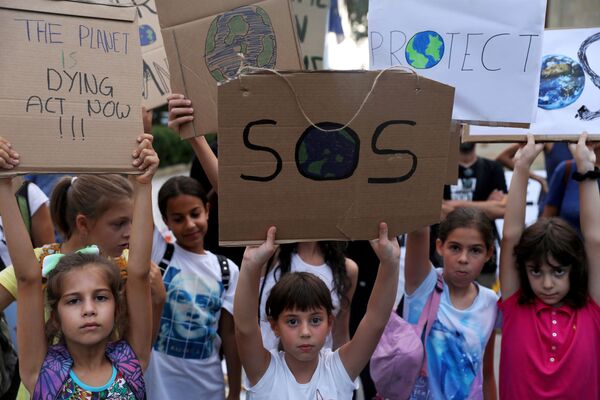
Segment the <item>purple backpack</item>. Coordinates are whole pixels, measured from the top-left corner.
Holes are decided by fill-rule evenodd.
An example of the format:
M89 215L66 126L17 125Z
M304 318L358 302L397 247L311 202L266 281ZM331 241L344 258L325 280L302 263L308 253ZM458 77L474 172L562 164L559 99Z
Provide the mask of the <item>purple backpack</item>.
M38 377L32 398L34 400L54 400L59 393L68 377L72 367L73 361L67 349L63 344L48 347L49 348ZM106 356L120 373L121 372L127 384L134 394L137 400L146 400L145 385L141 366L133 350L126 341L122 340L113 343L109 343L106 350Z
M443 290L443 282L440 274L438 274L436 286L424 307L417 324L413 325L404 320L396 311L392 311L388 322L370 361L370 372L379 396L388 400L405 400L409 398L419 376L427 377L427 360L425 352L424 342L429 334L438 312L441 294ZM401 312L402 303L398 308Z

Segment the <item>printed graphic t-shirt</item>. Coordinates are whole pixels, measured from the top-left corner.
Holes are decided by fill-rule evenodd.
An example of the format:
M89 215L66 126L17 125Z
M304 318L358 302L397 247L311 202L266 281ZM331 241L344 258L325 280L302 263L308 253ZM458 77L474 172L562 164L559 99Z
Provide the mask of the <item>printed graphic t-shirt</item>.
M288 367L284 359L285 353L271 350L271 359L268 369L256 385L248 389L249 399L254 400L268 399L289 400L352 400L353 392L358 386L350 378L339 356L338 351L333 352L329 349L322 349L319 355L319 363L310 381L305 384L299 384Z
M173 256L163 276L167 297L161 318L158 337L153 348L151 360L145 375L148 400L184 399L193 396L197 398L215 399L224 398L224 381L219 354L221 342L217 332L222 308L233 315L233 300L239 273L238 267L229 260L230 275L229 288L225 291L222 281L220 265L216 256L208 251L203 254L192 253L175 244ZM166 244L161 234L155 230L152 254L152 260L158 264L164 255Z
M482 385L483 381L483 358L487 343L497 322L497 296L493 291L477 284L479 293L469 308L462 310L453 307L449 294L448 287L445 282L437 316L429 335L426 347L428 366L429 387L434 399L483 399ZM405 296L404 314L410 324L416 324L428 298L434 289L437 279L436 270L431 266L431 271L414 293Z

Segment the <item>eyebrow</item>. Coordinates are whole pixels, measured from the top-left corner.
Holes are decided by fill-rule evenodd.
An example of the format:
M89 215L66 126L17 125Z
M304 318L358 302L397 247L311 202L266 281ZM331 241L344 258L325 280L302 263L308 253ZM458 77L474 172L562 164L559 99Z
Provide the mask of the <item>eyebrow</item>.
M109 288L99 288L101 289L96 289L92 292L95 294L104 292L108 292L112 294L112 290ZM81 292L70 292L62 295L61 298L63 297L72 296L81 295Z

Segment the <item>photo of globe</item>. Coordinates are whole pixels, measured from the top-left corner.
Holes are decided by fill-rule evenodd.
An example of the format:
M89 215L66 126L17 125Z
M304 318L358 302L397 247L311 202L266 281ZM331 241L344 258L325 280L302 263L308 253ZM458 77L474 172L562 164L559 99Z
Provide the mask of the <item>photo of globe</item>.
M156 42L157 38L156 34L153 28L147 24L139 25L139 29L140 41L141 46L147 46L152 44Z
M350 177L358 165L360 145L360 140L357 134L351 129L347 127L343 129L341 123L323 122L315 125L325 130L338 129L337 131L328 132L322 131L312 126L305 130L297 142L295 155L298 171L305 177L314 180L338 180Z
M406 46L405 55L407 62L413 67L419 69L426 69L431 68L438 64L443 57L445 48L443 38L437 32L431 31L424 31L415 34L408 42Z
M208 70L217 82L222 82L234 78L242 65L269 68L275 68L277 56L275 34L269 17L265 10L259 7L251 6L245 6L227 12L216 17L210 25L206 39L205 48L205 59Z
M582 66L576 61L564 55L545 55L542 60L540 83L538 103L538 107L547 110L551 110L560 109L569 106L579 98L583 91L585 83L585 75Z

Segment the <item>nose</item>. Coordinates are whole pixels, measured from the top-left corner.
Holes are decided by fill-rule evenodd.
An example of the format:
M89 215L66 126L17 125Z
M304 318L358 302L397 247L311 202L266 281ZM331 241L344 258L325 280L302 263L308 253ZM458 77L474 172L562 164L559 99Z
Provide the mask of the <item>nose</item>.
M82 315L85 317L89 317L97 315L96 314L96 308L94 302L90 300L85 300L83 303Z
M129 238L130 236L132 223L130 222L128 223L127 223L123 233L123 235L125 238Z
M194 222L193 218L189 217L186 217L185 222L186 229L187 228L193 228L194 226Z
M462 251L459 256L459 260L458 261L462 263L467 263L468 261L468 249L467 251L466 249Z
M301 325L301 332L300 330L301 337L306 338L310 337L311 335L310 328L308 322L303 322Z
M553 282L551 274L544 274L542 283L544 288L547 289L551 289L553 286Z

